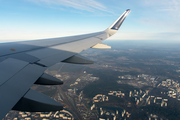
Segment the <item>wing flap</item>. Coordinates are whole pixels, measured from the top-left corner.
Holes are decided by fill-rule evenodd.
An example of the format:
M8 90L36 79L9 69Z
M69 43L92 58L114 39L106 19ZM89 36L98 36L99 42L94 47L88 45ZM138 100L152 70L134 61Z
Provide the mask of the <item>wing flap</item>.
M30 63L33 63L38 61L39 59L35 57L25 53L17 53L19 54L15 54L8 56L8 57L16 59Z
M4 61L0 62L0 77L1 75L0 82L0 86L12 77L18 72L22 69L27 65L28 65L28 63L23 61L11 58L7 58L9 59L5 59Z
M18 103L11 109L14 110L23 111L34 112L43 112L58 111L63 109L63 106L59 103L47 96L34 90L32 90L30 89L25 95L24 97L20 99Z
M29 89L34 83L44 72L46 68L41 67L37 65L33 65L29 64L22 69L18 71L19 70L15 71L18 72L12 77L6 81L2 86L1 84L0 91L0 108L2 108L1 111L0 118L3 118L6 114L6 113L10 111L13 107L26 93ZM24 64L24 62L20 60L18 65Z
M37 63L48 67L53 65L70 57L76 54L78 53L76 53L64 51L61 52L57 54L54 54L50 56L40 60L40 61L37 62Z
M93 64L94 62L90 60L89 60L86 58L78 54L76 55L75 55L67 59L62 61L63 62L77 64Z
M35 84L46 85L59 85L63 84L63 82L56 78L52 76L45 73L35 82Z

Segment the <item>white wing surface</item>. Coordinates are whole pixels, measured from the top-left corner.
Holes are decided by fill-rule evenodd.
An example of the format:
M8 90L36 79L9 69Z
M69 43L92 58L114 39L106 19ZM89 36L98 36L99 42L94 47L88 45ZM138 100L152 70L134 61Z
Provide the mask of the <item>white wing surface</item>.
M48 67L53 65L59 62L64 62L78 64L89 64L93 63L93 62L77 54L85 50L91 48L105 49L105 48L109 49L111 47L100 43L104 40L116 33L128 14L129 14L130 10L128 9L107 29L104 31L88 34L68 37L56 38L40 40L21 42L4 43L0 44L0 112L0 118L2 119L10 110L29 111L29 112L52 111L62 110L63 106L59 103L56 102L50 98L36 91L29 89L33 84L50 85L58 85L63 84L61 81L51 76L44 73L44 72Z

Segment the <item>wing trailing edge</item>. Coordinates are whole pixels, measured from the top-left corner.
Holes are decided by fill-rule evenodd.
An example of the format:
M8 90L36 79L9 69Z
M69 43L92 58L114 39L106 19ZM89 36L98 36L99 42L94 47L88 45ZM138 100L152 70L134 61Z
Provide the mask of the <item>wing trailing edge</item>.
M86 58L78 54L76 55L75 55L61 62L69 63L78 64L93 64L94 62L90 60L89 60Z
M56 78L52 76L45 73L33 84L46 85L59 85L63 84L63 82Z
M63 109L63 106L59 103L55 101L49 97L45 95L34 90L32 90L30 89L25 95L25 96L21 98L18 102L12 109L13 110L23 111L34 112L43 112L58 111Z

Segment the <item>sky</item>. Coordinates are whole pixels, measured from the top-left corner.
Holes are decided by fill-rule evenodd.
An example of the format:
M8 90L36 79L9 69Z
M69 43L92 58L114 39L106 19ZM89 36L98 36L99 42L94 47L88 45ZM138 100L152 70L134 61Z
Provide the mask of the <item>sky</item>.
M59 37L69 36L89 33L102 31L109 27L126 9L131 9L131 13L127 17L120 29L116 34L108 40L156 40L173 41L180 42L180 0L0 0L0 42L17 41L39 39Z

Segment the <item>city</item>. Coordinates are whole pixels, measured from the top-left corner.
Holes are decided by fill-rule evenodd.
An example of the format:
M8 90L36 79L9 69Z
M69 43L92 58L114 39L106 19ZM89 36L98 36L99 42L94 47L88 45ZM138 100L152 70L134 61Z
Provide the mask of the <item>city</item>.
M105 52L100 50L95 52L95 49L89 49L81 54L95 61L95 65L82 65L64 64L60 63L50 68L45 72L59 79L65 83L60 86L41 86L35 85L31 88L49 96L53 99L63 104L65 110L53 112L40 112L32 113L28 112L12 111L9 112L4 119L5 120L11 119L18 120L22 119L29 120L33 119L44 120L52 119L73 120L81 120L85 119L90 120L116 120L123 119L121 120L136 119L158 120L179 119L177 113L180 112L179 106L180 104L180 99L179 72L180 66L179 61L175 60L180 58L179 51L167 50L162 57L162 53L165 48L153 47L153 51L150 49L138 48L127 48L125 46L118 49L106 50Z

